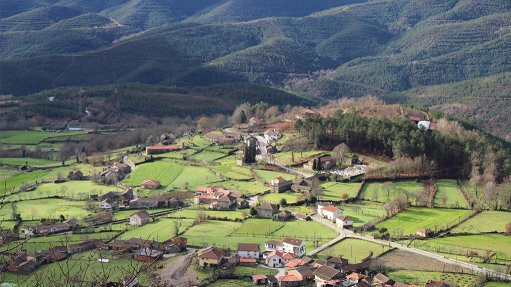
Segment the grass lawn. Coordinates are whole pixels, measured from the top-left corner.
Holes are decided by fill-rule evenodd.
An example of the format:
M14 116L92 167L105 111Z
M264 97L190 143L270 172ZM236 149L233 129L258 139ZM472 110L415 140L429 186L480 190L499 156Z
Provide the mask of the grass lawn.
M21 166L22 165L27 165L31 167L46 167L57 166L61 165L61 162L43 159L31 158L0 158L0 164L13 165Z
M467 210L432 208L416 208L412 207L400 213L393 217L382 222L377 225L378 228L387 228L392 236L409 235L415 234L418 229L425 228L429 228L434 231L445 230L447 224L451 226L465 218L471 214L471 211Z
M495 211L484 211L451 230L451 233L471 233L494 232L498 232L502 233L505 232L505 225L511 221L511 212Z
M11 144L21 144L34 145L39 143L42 141L52 137L60 137L64 135L72 135L79 134L79 132L68 132L64 133L37 131L0 131L0 143Z
M364 258L368 256L373 252L373 257L377 257L384 252L389 249L389 247L366 241L357 239L347 238L332 246L324 250L318 254L319 257L336 256L341 256L346 259L347 259L352 263L359 263Z
M35 272L44 278L53 278L53 280L62 280L61 284L67 285L66 278L62 276L62 268L68 271L73 279L70 280L85 280L90 281L97 280L101 282L115 281L116 282L122 281L127 274L136 274L143 269L143 263L133 260L127 255L116 255L111 252L99 251L91 251L73 255L69 261L58 262L43 266ZM141 273L137 275L142 284L149 285L150 279L146 273ZM101 258L109 259L109 263L102 263L97 260ZM39 277L33 276L26 282L29 283ZM34 285L26 285L29 286L36 286ZM45 285L42 286L51 286Z
M183 160L184 155L185 156L189 156L197 152L195 151L197 150L190 149L187 149L183 150L165 153L153 155L153 157L162 158L166 158Z
M327 201L337 201L341 200L341 196L344 194L348 194L350 198L355 198L362 183L346 183L328 182L321 184L323 191L321 195L319 196L320 200Z
M250 169L245 167L236 166L234 157L233 159L229 158L228 157L229 161L224 161L222 158L220 165L214 166L212 168L215 172L219 173L224 176L231 179L236 180L251 180L253 177L252 173Z
M67 245L79 243L94 239L101 239L102 241L106 241L114 237L118 232L99 232L101 233L81 234L69 234L59 235L40 237L34 237L25 242L21 241L15 241L1 247L0 246L0 251L7 250L24 250L29 253L36 252L41 252L47 250L52 247L61 246L67 246Z
M240 228L236 230L233 234L236 235L248 236L257 235L270 235L279 229L284 227L286 223L282 222L273 221L269 219L259 219L253 218L245 221Z
M159 180L163 189L172 188L198 187L196 186L207 184L221 180L221 179L206 168L185 165L169 160L161 160L155 162L147 163L137 166L136 170L124 181L125 184L139 186L143 180Z
M414 202L415 195L423 191L423 184L419 182L413 181L397 181L395 182L389 182L383 183L373 182L364 184L362 192L362 196L364 200L376 201L377 202L387 202L393 200L397 196L401 194L408 194L411 198L412 205Z
M179 232L183 232L187 228L191 226L193 222L192 220L184 219L179 219L161 218L140 227L136 227L134 228L130 226L130 230L122 234L119 238L120 239L140 238L144 240L148 240L163 241L170 239L176 236L174 233L174 222L180 222Z
M473 275L452 273L430 272L420 271L401 270L399 271L390 272L388 276L396 281L408 284L414 284L419 286L423 286L427 280L440 280L445 282L451 285L462 287L473 287L477 282L477 276Z
M293 165L303 163L315 157L326 154L330 154L331 153L327 151L314 150L310 151L298 152L294 152L294 163L292 160L292 152L283 152L275 154L275 158L279 161L285 165Z
M261 274L268 275L275 275L279 272L277 270L273 269L266 268L260 267L236 266L234 273L234 276L242 277L250 277L253 275Z
M489 250L496 253L499 258L506 258L511 261L511 240L506 236L498 234L486 234L482 235L453 236L447 237L429 239L424 241L411 243L420 248L437 252L450 253L456 253L463 254L465 250L472 250L479 251L480 255L484 255L484 251Z
M483 286L488 287L510 287L511 285L511 283L507 282L488 282Z
M288 204L296 203L299 199L299 197L303 194L299 193L296 193L290 192L288 193L269 193L263 196L259 197L259 202L266 202L270 203L279 204L282 199L285 199Z
M210 287L253 287L254 283L250 280L232 279L221 279L205 286Z
M278 177L282 177L287 180L291 180L296 178L296 175L288 174L289 173L271 171L265 170L255 170L255 172L266 184L272 180Z
M179 210L175 212L169 214L168 217L173 218L182 218L193 219L197 218L197 213L200 211L211 217L218 218L226 218L230 220L243 219L246 217L241 213L244 211L239 210L233 211L229 211L209 210L206 205L201 207L194 205L188 208ZM247 208L244 212L250 212Z
M358 201L354 203L341 204L340 208L345 212L343 213L353 219L353 223L354 227L360 227L366 223L376 220L380 217L385 216L385 211L380 203L378 203L367 201Z
M230 180L232 181L219 182L211 185L221 187L223 187L230 190L248 195L250 195L259 194L269 190L270 189L268 186L256 181L247 182L243 181L234 181Z
M468 203L462 194L458 187L456 180L445 179L441 179L436 182L438 187L438 191L435 197L434 202L435 206L448 207L452 207L459 208L457 207L465 208L469 208Z
M77 200L87 200L91 194L95 194L102 195L111 191L115 191L118 192L123 190L121 188L114 186L98 185L91 181L71 181L57 184L53 183L49 183L40 185L33 191L15 194L7 197L7 200L13 201L14 200L25 200L49 197L54 196L60 196L66 198Z
M60 215L64 215L66 219L76 218L77 219L82 219L91 213L85 209L86 205L86 201L69 201L67 200L50 198L50 199L27 200L16 203L18 213L19 213L24 220L35 220L45 218L59 219Z
M201 161L213 161L226 156L226 154L218 152L206 150L203 151L194 155L190 157L191 159Z
M176 140L177 145L178 144L184 144L184 145L194 149L202 149L207 147L213 143L199 135L194 135L196 136L188 137L182 137Z
M5 180L15 176L23 173L23 172L14 167L11 167L4 166L0 167L0 182L4 182Z

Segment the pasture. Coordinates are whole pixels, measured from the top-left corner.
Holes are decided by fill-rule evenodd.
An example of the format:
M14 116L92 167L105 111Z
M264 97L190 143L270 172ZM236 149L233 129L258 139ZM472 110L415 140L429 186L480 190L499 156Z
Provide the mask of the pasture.
M91 194L102 195L112 191L119 192L123 190L116 186L98 185L91 181L68 181L70 182L58 183L47 183L39 185L34 191L20 193L11 195L7 197L7 200L12 201L37 199L57 196L75 200L87 200Z
M9 165L19 166L26 165L32 167L48 167L57 166L61 165L61 162L51 160L34 158L0 158L0 164Z
M194 205L188 208L179 210L175 212L169 214L167 217L173 218L177 218L196 219L200 213L205 213L208 217L217 218L226 218L230 220L237 220L235 219L241 220L246 218L246 214L245 216L244 213L248 214L248 210L225 211L215 210L210 210L205 206L200 206Z
M384 221L378 224L376 228L385 228L390 232L391 236L397 237L415 234L418 229L425 228L429 228L434 231L444 230L453 225L458 223L462 220L470 215L471 211L467 210L432 208L415 208L413 207L399 213L391 218Z
M310 151L306 151L300 152L301 151L294 152L294 162L293 159L292 152L283 152L275 154L275 159L282 163L282 164L287 165L289 166L298 164L303 163L315 157L322 155L330 154L331 153L327 151L314 150Z
M66 135L75 135L80 133L78 132L58 132L32 131L14 131L0 131L0 143L9 144L18 144L35 145L47 139L54 137L60 137Z
M212 166L212 170L230 179L237 180L251 180L253 177L251 170L249 168L245 167L236 166L235 158L230 157L229 158L225 158L218 161L219 165Z
M468 203L462 194L458 187L456 180L441 179L436 182L438 189L434 201L435 206L444 207L465 208L469 208Z
M348 194L350 198L355 198L361 186L361 183L354 183L328 182L321 184L323 190L320 196L319 195L320 200L327 201L338 201L342 200L342 194Z
M465 287L473 287L477 282L477 276L468 274L451 273L433 272L420 271L406 270L402 270L398 271L393 271L388 274L390 278L394 279L396 281L408 284L414 284L419 286L423 286L428 280L437 280L444 281L449 284L454 286Z
M285 199L288 204L290 204L295 203L299 201L302 194L298 193L289 192L287 193L269 193L264 195L259 198L259 202L264 202L276 204L280 204L281 200Z
M127 240L133 238L140 238L144 240L167 241L165 240L171 239L177 236L174 231L175 227L174 225L177 221L179 225L179 232L182 232L192 225L193 220L183 219L160 218L158 219L139 227L128 226L129 230L122 234L119 239Z
M414 242L414 245L422 249L443 253L464 254L466 250L476 250L480 255L484 255L485 251L495 252L498 258L510 260L511 258L511 240L506 236L498 234L485 234L483 235L471 235L457 236L441 237L430 239L420 242Z
M226 154L218 152L206 150L204 150L190 157L190 159L198 161L214 161L221 158L226 156Z
M374 243L362 240L350 238L347 238L332 246L320 252L318 256L323 258L329 256L340 256L344 258L349 260L350 263L358 263L365 258L371 254L376 257L389 250L388 246L381 245Z
M223 187L227 189L229 189L233 191L242 193L247 195L251 195L260 194L270 189L268 186L256 181L244 182L246 181L235 181L231 180L229 181L219 182L212 184L212 186Z
M369 222L373 222L379 218L385 216L386 213L381 204L373 202L367 201L358 201L354 203L348 203L338 206L343 210L344 214L348 216L353 219L353 224L355 228L360 227L365 224Z
M394 199L399 195L404 195L411 199L412 203L414 202L415 195L423 191L424 188L422 182L410 181L396 181L394 182L386 182L384 183L372 182L364 184L362 191L362 198L366 200L378 202L388 202Z
M260 178L266 183L270 182L272 180L277 178L278 177L282 177L287 180L291 180L296 178L296 175L294 175L282 172L278 172L266 170L255 170L255 172L259 178Z
M482 211L482 212L459 225L452 229L450 233L475 233L498 232L502 233L505 232L505 225L511 221L511 212L497 211Z
M51 198L49 199L25 200L16 203L17 211L21 215L24 220L36 220L44 218L58 219L62 214L67 219L75 218L76 219L82 219L91 213L85 209L86 205L86 201L71 201L60 199Z

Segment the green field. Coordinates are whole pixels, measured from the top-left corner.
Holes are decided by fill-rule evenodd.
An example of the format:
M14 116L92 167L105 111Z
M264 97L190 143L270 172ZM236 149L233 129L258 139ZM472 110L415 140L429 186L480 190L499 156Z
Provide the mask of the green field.
M194 149L202 149L212 145L212 142L203 138L203 137L199 135L196 135L192 137L183 137L176 140L177 145L178 144L184 144L184 145Z
M441 179L436 182L438 189L435 198L434 202L435 206L446 207L463 208L467 208L469 207L468 203L462 194L458 187L456 180Z
M329 182L321 184L323 191L321 195L319 196L320 200L329 201L338 201L342 200L341 196L344 194L348 194L350 198L355 198L357 195L359 188L360 190L361 183L346 183Z
M213 170L228 178L235 180L251 180L253 177L251 170L245 167L236 166L235 159L233 158L225 158L229 160L221 159L223 160L219 161L222 164L211 167Z
M471 214L471 211L467 210L432 208L414 208L412 207L400 213L393 217L382 222L377 225L378 228L386 228L392 236L398 237L404 235L413 235L418 230L422 228L429 228L435 231L445 230L446 226L452 226L465 218Z
M205 150L190 157L191 159L199 161L213 161L226 156L227 155L223 153L206 150Z
M394 182L381 183L373 182L364 184L362 191L362 199L379 202L387 202L393 200L396 196L400 195L404 195L408 197L412 204L415 204L415 195L423 191L423 184L419 182L413 181L398 181Z
M119 210L114 212L113 220L116 220L127 219L133 214L141 210ZM158 208L156 209L146 209L146 211L150 214L161 212L169 209L162 208Z
M265 170L255 170L255 173L266 183L270 182L272 180L277 178L278 177L282 177L287 180L291 180L296 178L296 175L288 174L289 173L271 171Z
M61 165L61 162L43 159L31 158L0 158L0 164L11 165L21 166L22 165L27 165L31 167L48 167L57 166Z
M444 281L449 284L461 287L474 287L477 282L477 276L473 275L465 274L451 273L431 272L419 271L402 270L398 271L389 272L388 276L394 280L400 282L408 284L412 284L422 286L429 280L437 280Z
M418 242L413 242L414 246L427 250L436 252L447 253L464 254L464 250L477 250L480 255L484 255L484 251L488 250L496 253L497 257L504 259L511 260L511 240L506 236L498 234L485 234L483 235L477 235L455 236L436 238Z
M358 201L354 203L341 204L340 208L343 209L344 214L348 216L353 219L353 223L354 227L359 227L369 222L373 222L379 218L385 216L385 211L381 204L373 202L367 201Z
M298 202L302 194L298 193L289 192L287 193L269 193L264 195L259 198L259 202L266 202L276 204L280 204L281 199L285 199L288 204L290 204Z
M248 195L250 195L259 194L269 190L270 189L268 186L256 181L247 182L241 181L236 181L230 180L232 181L219 182L212 185L214 186L223 187L230 190Z
M498 232L502 233L505 232L505 225L511 221L511 212L495 211L484 211L469 219L463 223L451 230L451 233L475 233L494 232Z
M16 203L18 213L20 213L23 220L33 220L45 218L59 219L60 215L64 215L66 219L76 218L77 219L82 219L91 213L85 210L86 205L86 201L69 201L61 199L52 199L27 200Z
M191 149L186 149L184 150L177 151L165 153L153 155L153 157L158 158L166 158L183 160L183 157L192 155L198 151ZM130 155L130 159L131 157L133 155ZM145 160L145 155L144 158Z
M64 132L66 133L58 132L60 133L54 132L32 131L0 131L0 143L11 144L21 144L34 145L39 143L47 139L54 137L60 137L64 135L75 135L80 133L78 132Z
M340 256L344 258L349 260L350 263L358 263L372 253L374 258L378 256L389 249L389 247L366 241L357 239L347 238L332 246L320 252L318 256L322 257L333 256Z
M210 287L250 287L254 286L254 284L251 280L231 279L221 279L205 286Z
M296 152L294 152L294 163L292 160L292 152L283 152L275 154L275 157L277 160L285 165L293 165L305 162L313 158L322 155L329 154L331 153L327 151L323 151L313 150L312 151Z
M125 184L139 186L143 180L159 180L163 188L167 189L170 188L176 188L195 187L219 181L221 179L206 168L185 165L169 160L161 160L155 162L147 163L137 166L137 168L124 182Z
M235 211L228 211L210 210L205 206L200 206L194 205L188 208L179 210L175 212L169 214L168 217L173 218L180 218L193 219L197 218L197 215L199 212L203 212L210 217L217 218L226 218L230 220L236 220L236 219L240 220L245 219L244 212L248 212L248 210L242 211L237 210Z
M249 277L253 275L261 274L268 275L275 275L279 272L278 271L274 269L265 268L261 267L253 267L241 266L237 266L234 272L234 276L241 277Z
M245 236L260 235L270 235L281 228L288 223L274 221L267 219L253 219L249 219L244 222L240 228L236 230L237 231L232 234L237 235Z
M14 252L11 250L24 250L31 253L34 252L42 252L47 250L52 247L61 246L67 246L67 245L79 243L94 239L100 239L103 241L109 240L119 233L116 232L97 232L99 233L83 234L70 234L58 235L42 237L34 237L24 243L24 240L19 241L15 241L0 247L0 252L4 250L10 250L10 252Z
M91 181L68 181L70 182L58 183L59 184L51 183L41 184L33 191L15 194L7 197L8 201L26 200L58 196L65 198L76 200L88 200L90 195L95 194L102 195L111 191L119 192L123 190L116 186L98 185Z
M488 282L483 286L488 287L510 287L511 285L511 283L507 282Z
M164 241L175 237L174 230L174 222L176 221L180 222L181 225L178 232L182 232L192 225L193 220L183 219L160 218L160 219L151 222L142 226L134 228L130 226L128 231L122 234L118 239L123 239L140 238L146 240Z

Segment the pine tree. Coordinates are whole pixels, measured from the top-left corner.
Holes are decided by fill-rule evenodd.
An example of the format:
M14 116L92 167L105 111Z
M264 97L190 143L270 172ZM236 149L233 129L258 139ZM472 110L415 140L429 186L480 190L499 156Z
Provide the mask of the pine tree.
M240 123L238 124L243 124L247 123L247 117L244 110L242 110L239 116L238 122Z

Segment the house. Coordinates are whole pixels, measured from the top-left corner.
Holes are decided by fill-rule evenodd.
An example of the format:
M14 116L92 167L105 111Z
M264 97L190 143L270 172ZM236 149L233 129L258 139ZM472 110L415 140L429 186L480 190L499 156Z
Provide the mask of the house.
M181 252L181 248L177 245L171 240L169 240L162 243L162 245L163 249L165 253L177 253Z
M326 258L326 262L322 262L322 265L325 265L331 267L335 269L342 269L348 266L348 260L343 258L339 256L335 256L337 257L329 257L327 260Z
M425 286L423 287L449 287L451 286L442 281L440 281L428 280L425 284Z
M150 214L146 211L145 210L141 210L131 215L129 220L129 224L133 226L141 226L149 222L150 218Z
M278 251L282 251L282 243L279 241L274 240L270 240L266 242L265 243L265 252Z
M361 280L365 278L365 275L358 273L354 272L346 276L347 281L348 281L355 284L359 283Z
M28 274L32 273L32 272L45 262L42 260L37 260L37 258L29 255L23 252L11 258L11 259L7 264L6 269L10 272L18 274Z
M290 261L294 259L295 259L295 255L291 253L287 252L273 251L266 255L265 261L268 267L273 268L278 268L282 267Z
M273 218L273 215L279 212L279 206L274 204L266 203L262 203L262 204L256 207L257 215L257 217L264 218Z
M295 276L293 275L282 275L277 277L278 282L280 287L292 287L299 286L301 285L303 280L301 280Z
M292 218L293 218L293 214L289 211L287 210L283 210L281 211L275 215L274 214L273 220L276 221L281 221L281 222L289 220Z
M163 252L149 248L143 248L137 253L133 256L133 259L139 261L146 262L151 261L155 261L159 259L160 259L163 254Z
M129 251L130 251L131 248L130 243L124 240L116 240L108 244L108 249L118 253L125 253Z
M342 216L338 216L335 220L337 227L341 228L345 229L344 228L348 229L353 227L353 219L345 215L340 215Z
M225 250L214 247L208 247L201 249L197 252L198 262L199 266L208 267L215 267L221 265L223 259L226 254Z
M261 121L259 118L255 117L251 117L248 122L248 125L251 127L255 127L260 126L262 122Z
M52 234L57 233L69 232L73 230L77 225L76 220L67 220L69 221L60 222L52 224L37 226L28 226L21 229L21 233L27 237L36 236L43 236Z
M374 275L373 280L373 285L377 284L386 285L394 285L395 281L391 279L385 275L381 273L377 273L379 274ZM433 287L432 285L431 287Z
M257 274L259 275L252 275L252 282L257 285L262 285L267 283L267 276L265 275L261 275Z
M335 222L337 218L343 214L342 210L341 210L336 207L332 205L328 205L318 204L317 207L317 212L321 217L329 220L333 222Z
M293 185L292 183L291 190L293 190L294 192L303 193L309 193L312 191L313 185L314 185L312 180L308 179L295 179L297 180L293 180Z
M132 209L149 209L167 207L169 206L169 201L167 198L161 197L148 197L146 198L139 198L129 201L129 208Z
M316 284L317 287L321 287L330 285L329 282L333 280L340 279L342 275L342 273L338 270L328 266L319 266L314 272Z
M146 149L146 155L149 155L158 154L176 151L180 150L180 148L176 145L156 145L152 146L147 146Z
M361 230L365 232L367 232L374 231L375 229L375 225L373 223L369 222L370 223L367 223L362 226L361 225Z
M244 198L237 198L236 201L236 205L238 209L244 209L249 207L249 201L248 201Z
M223 210L230 210L236 207L237 206L237 202L235 197L234 197L229 194L230 195L225 195L220 197L215 201L212 202L209 206L210 209Z
M69 171L68 178L70 180L82 180L84 177L83 172L82 172L79 170L75 170L70 172Z
M298 213L298 212L294 214L294 217L299 220L308 221L312 220L312 218L308 215L304 213Z
M113 208L113 204L112 200L107 199L103 200L103 201L99 203L99 209L111 209Z
M175 238L171 241L181 249L181 251L185 251L187 247L187 239L183 237L177 237Z
M297 257L301 257L305 255L305 240L287 237L282 241L282 248L283 252L287 252L292 253Z
M282 138L282 134L279 132L275 130L269 130L264 133L264 137L266 142L269 143L277 141L281 138Z
M312 268L307 266L300 266L287 272L288 275L292 275L296 277L301 281L310 281L314 279L315 277L314 272Z
M260 249L259 244L251 243L238 243L238 247L237 252L238 250L238 255L242 258L252 258L259 259L260 255Z
M285 180L282 176L278 177L269 182L269 186L271 187L271 191L277 193L285 192L286 191L290 190L292 185L293 185L293 181L289 180Z
M323 155L310 160L302 166L306 169L309 170L328 170L334 167L337 163L336 159L331 156L325 155Z
M433 231L427 228L424 228L420 229L416 231L416 235L419 237L426 238L430 237L433 232Z
M156 180L144 180L141 184L141 188L148 189L153 189L151 190L158 189L160 186L160 181Z
M80 243L68 245L66 248L67 248L67 253L70 254L75 254L84 252L98 248L102 244L101 240L92 240Z

